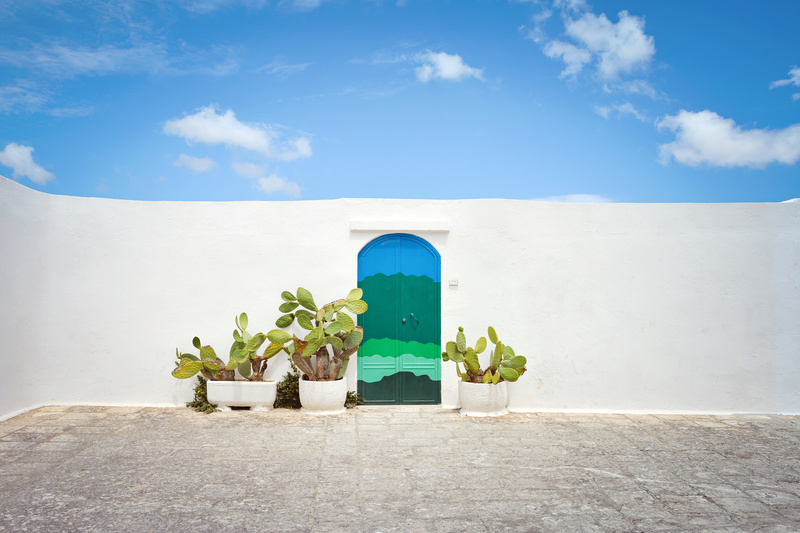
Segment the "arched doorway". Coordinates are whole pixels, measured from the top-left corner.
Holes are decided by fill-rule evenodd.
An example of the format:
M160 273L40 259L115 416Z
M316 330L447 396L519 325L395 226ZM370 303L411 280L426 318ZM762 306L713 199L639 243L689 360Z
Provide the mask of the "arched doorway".
M382 236L369 242L358 254L358 286L363 289L363 298L368 304L369 310L357 318L364 331L364 338L358 354L358 394L364 398L366 404L437 404L441 403L440 290L441 259L439 254L430 243L413 235L397 233Z

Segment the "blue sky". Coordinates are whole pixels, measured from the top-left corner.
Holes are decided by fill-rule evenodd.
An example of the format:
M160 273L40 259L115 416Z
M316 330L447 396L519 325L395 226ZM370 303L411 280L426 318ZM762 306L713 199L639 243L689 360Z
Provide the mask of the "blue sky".
M0 174L34 189L55 194L146 200L280 200L352 197L411 198L500 198L627 202L774 202L800 197L800 1L607 1L553 0L523 1L211 0L187 1L0 0Z

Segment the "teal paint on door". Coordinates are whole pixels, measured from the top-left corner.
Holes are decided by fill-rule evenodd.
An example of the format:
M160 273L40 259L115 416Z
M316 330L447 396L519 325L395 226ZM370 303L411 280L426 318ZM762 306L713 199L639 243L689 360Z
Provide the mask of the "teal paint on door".
M363 298L369 305L368 311L357 318L364 331L364 339L358 354L358 394L364 398L366 404L439 404L441 400L440 297L440 255L427 241L408 234L390 234L377 238L366 245L358 255L358 285L364 292Z

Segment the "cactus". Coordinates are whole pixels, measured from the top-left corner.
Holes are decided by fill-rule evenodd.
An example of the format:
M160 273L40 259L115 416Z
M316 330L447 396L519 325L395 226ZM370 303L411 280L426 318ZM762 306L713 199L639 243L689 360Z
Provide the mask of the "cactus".
M464 330L460 326L455 341L447 341L446 350L442 354L443 361L455 361L458 376L465 382L484 383L491 383L496 384L502 381L515 382L526 370L526 357L516 354L510 346L505 345L500 341L494 328L490 326L488 330L489 340L495 345L490 354L490 363L486 369L482 371L478 356L487 349L487 341L485 337L481 337L477 342L474 348L467 345ZM463 363L463 373L461 367Z
M176 348L176 367L172 372L173 376L180 379L190 378L200 372L206 379L214 381L230 381L235 379L236 370L243 377L251 381L263 381L268 359L277 354L279 350L275 350L270 354L268 349L261 355L256 354L258 350L266 340L267 336L262 333L251 335L247 330L248 318L245 312L235 318L236 328L233 332L234 341L230 348L228 364L218 358L213 348L209 345L203 346L198 337L194 337L193 344L200 352L200 357L187 353L181 353Z
M281 295L283 302L279 308L280 313L284 313L276 322L276 326L284 329L274 329L267 334L270 343L266 350L267 355L284 351L310 381L333 381L343 377L352 354L356 353L363 338L363 331L345 310L357 315L367 311L367 304L362 299L362 290L357 288L350 291L346 298L334 301L318 308L310 291L299 286L295 294L285 290ZM283 330L296 322L301 329L309 331L302 339Z

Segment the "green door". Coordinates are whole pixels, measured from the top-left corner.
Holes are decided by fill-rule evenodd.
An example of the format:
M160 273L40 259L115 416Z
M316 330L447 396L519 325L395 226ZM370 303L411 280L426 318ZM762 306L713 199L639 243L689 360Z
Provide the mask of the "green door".
M358 286L363 289L363 298L368 304L368 311L357 318L364 331L364 338L358 354L358 392L366 404L437 404L441 403L440 294L440 255L427 241L408 234L391 234L374 239L362 249L358 257Z

